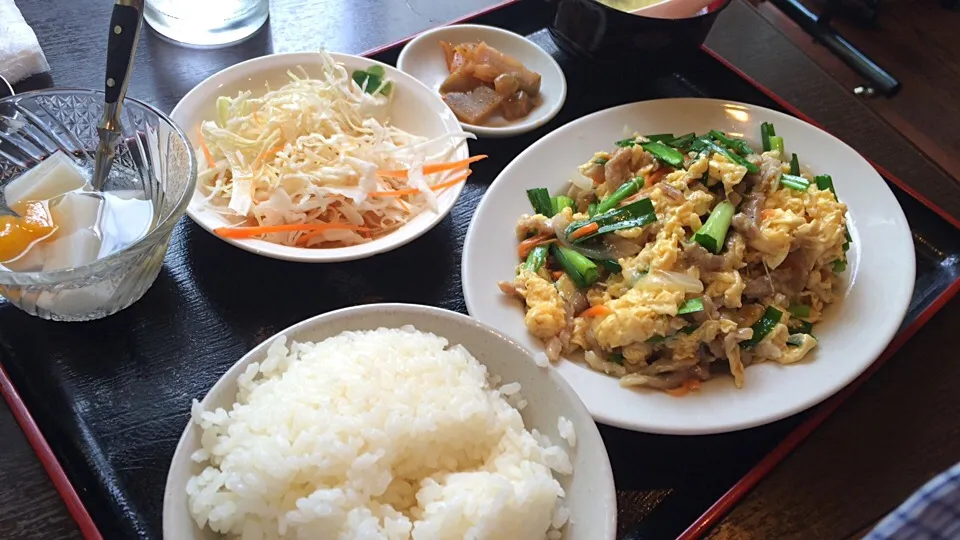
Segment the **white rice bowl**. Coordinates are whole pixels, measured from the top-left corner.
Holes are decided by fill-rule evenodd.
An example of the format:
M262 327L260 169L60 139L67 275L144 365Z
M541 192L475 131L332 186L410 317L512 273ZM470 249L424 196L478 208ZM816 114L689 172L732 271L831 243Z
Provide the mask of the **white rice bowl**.
M292 538L395 539L526 539L559 538L569 512L563 503L565 494L556 476L574 473L567 451L536 431L527 431L516 404L526 405L516 381L505 381L500 391L490 384L486 368L461 345L450 346L445 338L406 328L345 332L316 343L290 341L281 336L273 340L263 361L249 363L238 379L236 402L231 409L206 410L195 400L191 420L201 427L200 448L190 457L201 466L185 485L189 510L199 527L246 539ZM572 422L560 416L556 421L568 449L577 442Z

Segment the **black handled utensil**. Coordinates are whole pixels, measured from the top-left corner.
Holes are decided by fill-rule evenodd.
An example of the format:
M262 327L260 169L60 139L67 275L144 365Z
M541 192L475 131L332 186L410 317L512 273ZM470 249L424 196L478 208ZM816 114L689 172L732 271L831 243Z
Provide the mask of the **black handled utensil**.
M116 0L110 22L105 79L105 103L103 115L98 127L100 142L96 155L93 183L94 190L101 190L107 177L115 155L115 145L121 133L120 115L129 80L129 76L133 69L135 54L143 18L143 0Z

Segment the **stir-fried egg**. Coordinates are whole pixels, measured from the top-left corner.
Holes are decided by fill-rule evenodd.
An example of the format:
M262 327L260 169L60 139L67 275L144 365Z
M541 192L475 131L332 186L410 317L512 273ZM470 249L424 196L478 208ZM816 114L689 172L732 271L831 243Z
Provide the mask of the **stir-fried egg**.
M839 274L844 271L849 238L846 227L846 206L838 200L831 185L804 173L781 183L781 175L791 170L776 151L738 155L745 148L734 141L722 154L715 150L721 139L698 147L693 136L681 146L681 137L657 146L640 137L619 142L614 152L597 152L576 172L580 174L564 194L565 206L555 208L557 197L548 212L520 216L516 235L521 242L543 242L540 258L521 261L515 280L500 287L525 300L527 330L545 342L550 359L581 350L589 367L619 378L622 385L651 387L681 394L714 375L723 365L739 387L745 383L747 366L764 361L792 364L803 360L818 344L810 328L822 318L823 310L842 295ZM644 199L653 211L645 218L632 214ZM685 154L666 148L675 143Z

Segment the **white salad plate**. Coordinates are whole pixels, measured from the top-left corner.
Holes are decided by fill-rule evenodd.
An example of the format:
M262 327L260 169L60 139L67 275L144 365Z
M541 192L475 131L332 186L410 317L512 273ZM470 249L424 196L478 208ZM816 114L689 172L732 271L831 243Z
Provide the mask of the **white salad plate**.
M193 88L174 108L171 117L187 134L196 148L198 128L202 122L216 118L216 101L219 96L236 97L239 92L250 90L256 95L264 94L268 83L273 90L291 81L287 71L298 72L301 66L309 76L319 76L320 56L316 53L286 53L265 56L242 62L216 73ZM383 67L387 78L393 85L388 119L391 124L412 134L432 139L448 133L462 133L459 121L438 94L410 76L390 66L362 57L336 53L330 55L351 73L375 65ZM462 191L464 184L460 183L438 195L438 211L425 210L397 230L369 243L341 248L315 249L286 246L258 239L222 239L231 244L256 254L277 259L302 262L324 263L360 259L401 247L430 230L448 214ZM187 211L190 218L208 231L229 225L229 221L205 204L199 184ZM466 142L461 142L450 159L458 160L470 157ZM198 152L198 160L204 155Z
M269 338L245 355L220 378L201 401L204 410L213 410L219 407L229 410L235 402L238 390L238 378L252 362L262 362L274 340L283 335L289 341L318 342L346 331L373 330L380 328L399 328L405 325L446 338L451 345L463 345L493 376L499 376L502 383L520 382L522 396L529 404L520 412L527 430L535 429L566 449L573 465L573 475L557 477L566 494L564 503L570 512L570 521L563 531L565 540L615 540L617 530L616 497L613 474L605 446L596 425L570 385L556 373L539 367L524 348L470 317L434 307L403 304L372 304L333 311L298 323ZM189 512L186 486L191 476L202 472L202 466L191 459L191 455L201 448L201 428L191 421L185 428L173 456L164 493L163 518L163 536L165 540L203 540L221 537L208 529L200 530ZM571 449L558 433L558 419L562 415L573 424L577 444Z
M744 386L738 390L729 376L718 376L704 383L701 390L679 398L654 390L621 388L616 378L591 370L584 364L562 358L556 365L598 422L643 432L686 435L728 432L769 423L811 407L843 388L873 363L894 336L908 308L915 280L915 257L909 225L891 189L863 157L837 138L796 118L752 105L708 99L665 99L629 104L594 113L556 130L529 147L502 171L482 199L466 236L461 276L469 314L537 353L544 345L526 331L522 303L498 291L497 281L513 279L518 262L515 226L519 215L532 213L525 190L542 186L554 193L566 188L579 167L597 151L614 149L614 142L634 133L704 133L714 128L746 139L758 149L761 122L773 122L788 151L796 153L813 174L831 174L840 200L848 205L848 227L853 240L848 256L848 269L841 275L844 297L828 308L814 330L820 344L801 362L789 366L768 362L747 367Z
M565 76L554 58L533 42L517 34L498 28L480 25L460 24L441 27L422 33L405 46L398 59L397 68L421 81L439 95L439 88L449 74L440 41L446 41L455 45L463 43L483 41L492 47L519 60L527 68L541 75L541 94L543 101L525 118L513 121L494 118L491 124L482 126L462 123L463 129L482 137L508 137L522 134L542 126L555 117L565 102L567 90Z

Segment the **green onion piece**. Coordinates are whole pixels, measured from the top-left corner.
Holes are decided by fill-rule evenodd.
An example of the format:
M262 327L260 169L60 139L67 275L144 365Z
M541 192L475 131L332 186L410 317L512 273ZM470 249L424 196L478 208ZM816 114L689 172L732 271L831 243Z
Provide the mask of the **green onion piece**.
M638 192L644 186L644 178L637 176L621 185L615 192L599 203L597 209L597 213L604 213L616 207L622 201Z
M782 159L785 155L784 144L783 138L779 136L771 135L769 139L772 150L778 150Z
M581 254L571 249L554 244L551 247L551 251L557 261L576 286L581 289L587 288L597 281L599 277L599 271L595 263L594 263Z
M801 174L800 169L798 157L796 153L793 153L791 158L790 165L790 174L795 176L799 176Z
M794 347L798 347L803 345L804 337L800 334L791 334L786 341L786 345Z
M835 273L841 273L846 270L847 264L844 259L838 259L832 262L832 268Z
M623 207L600 214L586 221L571 224L565 231L568 237L579 228L592 222L596 222L599 226L597 232L575 239L572 243L581 243L595 237L619 230L641 227L657 220L652 203L647 199L642 199Z
M385 75L385 71L383 67L375 64L367 68L366 72L372 75L382 77Z
M700 326L698 326L692 325L681 328L680 331L687 335L690 335L696 331L699 327Z
M576 240L575 243L579 243L583 241L619 230L629 229L644 226L657 220L655 213L650 213L637 218L628 219L600 227L596 233L584 237Z
M759 173L759 167L737 154L730 151L724 147L717 144L711 140L699 139L704 141L705 148L715 153L723 155L727 160L745 167L749 173Z
M678 311L678 315L684 315L704 311L703 298L701 297L696 298L692 298L686 301L680 306Z
M601 158L594 158L593 163L600 165L605 165L609 160L608 158L604 158L600 157Z
M618 274L622 272L622 268L617 261L610 259L600 260L595 261L598 265L606 269L611 273Z
M589 219L572 223L565 229L564 233L569 237L573 232L582 227L591 223L597 223L601 228L607 225L622 221L644 217L653 213L655 218L654 208L652 202L646 198L631 203L622 207L614 209L604 213L599 213Z
M753 337L740 343L741 347L751 347L757 344L767 335L768 335L779 322L782 316L782 312L772 306L768 306L760 319L752 326L753 332Z
M703 225L694 235L694 240L708 250L715 254L719 253L724 245L725 239L735 211L734 205L725 199L717 205L712 211L706 222Z
M666 340L666 337L661 335L654 335L646 340L645 342L651 344L661 343L662 342Z
M552 197L551 202L552 215L556 215L562 211L566 208L574 208L574 203L573 199L567 196L560 195L562 196Z
M695 137L689 146L689 150L694 152L701 153L708 151L712 142L708 135L704 135L706 136Z
M544 265L546 261L548 253L548 247L544 245L535 247L531 250L525 263L525 267L532 272L538 272Z
M742 156L756 153L745 140L737 138L730 138L725 134L717 130L711 130L709 133L710 136L721 144L730 149L735 151Z
M772 123L763 122L761 125L761 134L762 148L764 152L772 150L770 139L770 137L775 135L775 131L774 127Z
M800 321L800 324L794 325L793 329L793 333L798 334L808 334L813 335L813 323L808 321Z
M695 141L696 137L696 133L689 133L684 135L683 135L669 141L663 141L668 145L675 148L679 149L683 149L687 147Z
M798 191L805 191L810 187L810 182L803 177L786 174L782 174L780 180L780 184L791 189Z
M815 177L815 182L819 190L829 189L833 193L836 199L836 193L831 175L819 175Z
M369 70L365 71L361 70L354 71L352 75L353 81L357 83L360 88L364 89L364 92L370 94L380 93L384 95L388 95L392 87L390 82L384 83L384 76L383 69L378 66L372 66Z
M791 303L788 310L794 317L803 318L809 317L811 309L811 306L806 304L797 304Z
M652 154L656 159L673 167L678 169L683 167L684 155L677 150L657 141L640 144L643 149Z
M636 137L630 137L632 138L627 138L616 141L615 145L622 148L632 147L637 144Z
M794 326L794 333L807 334L812 335L813 323L806 321L799 321L799 324Z
M527 190L527 196L535 212L548 217L553 217L551 198L548 191L544 188L535 188Z
M667 143L675 138L673 134L667 133L663 133L661 134L657 134L647 135L646 138L650 141L660 142L663 143Z
M624 363L624 357L622 354L618 353L613 353L608 356L607 361L615 363L621 365Z
M591 217L595 216L597 212L598 204L595 202L589 204L587 214Z

